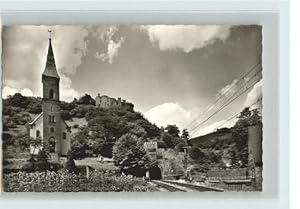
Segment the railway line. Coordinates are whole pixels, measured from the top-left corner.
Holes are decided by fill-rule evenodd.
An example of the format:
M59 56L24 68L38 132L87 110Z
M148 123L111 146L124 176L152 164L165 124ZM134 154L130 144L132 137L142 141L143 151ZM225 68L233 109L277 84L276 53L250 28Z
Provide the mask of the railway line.
M152 180L151 182L155 184L159 187L171 192L194 192L213 191L220 192L223 190L211 188L203 186L189 184L187 183L177 182L165 180Z
M164 181L154 180L150 181L158 186L170 192L186 192L185 190L178 188L175 184L175 186L171 184L163 182Z

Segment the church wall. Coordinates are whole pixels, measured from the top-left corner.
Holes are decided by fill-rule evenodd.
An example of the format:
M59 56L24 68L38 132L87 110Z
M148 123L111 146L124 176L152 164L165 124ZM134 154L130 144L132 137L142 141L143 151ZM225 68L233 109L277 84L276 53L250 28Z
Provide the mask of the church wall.
M34 126L31 126L33 127L29 129L29 133L30 137L35 138L36 138L36 131L39 130L40 132L40 136L42 140L43 138L43 116L42 116L36 121ZM30 146L30 153L33 154L38 154L39 149L34 149L34 147Z
M62 132L61 147L61 155L67 155L68 152L71 148L71 135L69 131L68 132L67 127L65 123L63 121L62 124ZM63 138L63 133L65 132L66 134L66 139Z
M60 142L62 137L61 122L62 124L60 109L59 101L44 99L43 98L42 107L43 111L44 129L44 140L49 146L49 142L50 138L54 138L55 140L55 152L59 154L60 154L61 147L61 143ZM55 121L50 122L49 120L49 116L53 116L55 117ZM51 128L55 128L53 132L51 132Z

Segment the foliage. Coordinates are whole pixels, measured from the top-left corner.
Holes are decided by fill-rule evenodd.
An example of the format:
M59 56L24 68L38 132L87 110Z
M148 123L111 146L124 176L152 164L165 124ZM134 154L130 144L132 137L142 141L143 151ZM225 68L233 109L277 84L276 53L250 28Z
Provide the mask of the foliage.
M95 105L95 101L89 94L85 94L85 95L79 98L78 103L78 104L91 105Z
M91 108L85 116L88 123L87 127L81 127L78 132L73 135L72 146L72 151L76 159L77 158L82 158L87 156L96 155L100 154L105 157L112 157L112 149L117 139L124 135L128 133L136 136L144 140L149 139L157 139L160 135L161 131L156 125L152 124L147 120L139 113L120 108L111 109Z
M172 150L175 146L174 144L172 135L166 132L163 132L161 135L161 142L162 140L167 148L172 148Z
M189 140L189 134L187 129L183 129L181 137L181 139L185 142Z
M41 137L38 137L34 138L30 137L30 143L29 141L30 144L33 148L33 153L35 153L35 150L42 146L43 142L42 144L42 140Z
M69 152L67 159L67 161L65 165L65 170L70 173L77 173L78 171L77 166L76 168L75 162L73 157Z
M119 167L121 171L125 173L126 174L131 174L135 176L144 176L145 171L148 167L149 169L150 161L150 160L146 153L145 149L143 148L143 144L141 138L140 140L137 136L130 134L125 134L125 135L119 138L115 144L113 148L113 157L115 165Z
M30 173L22 172L6 174L4 175L3 180L4 188L5 192L71 192L88 191L93 192L126 191L130 192L141 191L150 191L154 188L147 184L147 182L142 179L128 176L115 176L107 175L101 172L95 171L90 174L90 178L86 179L84 175L80 174L70 173L66 171L52 172L49 171L45 172L38 172Z
M167 125L167 127L165 129L168 133L174 137L179 137L179 132L180 134L179 128L175 125Z
M197 160L201 157L204 157L204 153L198 148L196 147L192 147L189 152L189 155L192 159Z
M15 141L17 142L15 142L18 147L20 147L22 151L23 151L30 146L31 141L35 140L27 134L25 135L20 137Z
M257 124L261 124L261 117L260 113L257 109L251 110L249 108L245 108L239 115L237 121L232 129L232 139L236 146L231 151L231 155L233 163L234 164L236 164L240 162L244 165L247 165L248 161L248 126L257 125Z
M49 155L46 151L45 149L41 149L36 157L36 160L34 164L35 170L36 171L43 171L50 170L51 166L48 160L49 159Z
M71 117L76 117L81 118L85 117L85 115L92 109L96 107L92 105L83 105L79 104L81 105L76 105L69 113Z

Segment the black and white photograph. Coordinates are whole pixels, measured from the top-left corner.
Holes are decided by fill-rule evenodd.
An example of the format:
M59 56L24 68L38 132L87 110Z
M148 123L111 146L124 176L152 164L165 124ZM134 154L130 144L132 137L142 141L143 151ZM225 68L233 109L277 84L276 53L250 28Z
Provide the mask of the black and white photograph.
M233 192L263 192L263 175L262 70L262 26L258 25L13 25L2 26L2 192Z

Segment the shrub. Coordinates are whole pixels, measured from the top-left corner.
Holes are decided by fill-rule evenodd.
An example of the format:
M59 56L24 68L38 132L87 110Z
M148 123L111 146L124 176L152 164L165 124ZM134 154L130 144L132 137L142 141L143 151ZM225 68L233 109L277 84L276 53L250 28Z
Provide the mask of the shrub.
M46 172L38 172L30 173L22 172L6 174L3 177L4 192L71 192L88 191L95 192L126 191L130 192L139 191L150 191L154 189L147 182L142 179L128 176L115 176L107 175L101 172L95 171L91 172L89 179L86 179L83 175L79 174L69 173L65 171L53 172L48 171Z
M68 155L67 161L65 166L65 170L70 173L77 173L78 170L75 164L75 163L74 159L72 155Z
M48 153L43 149L41 149L38 154L36 158L36 162L34 164L35 170L38 171L44 171L49 170L51 169L51 165L48 160L49 156L48 158Z

